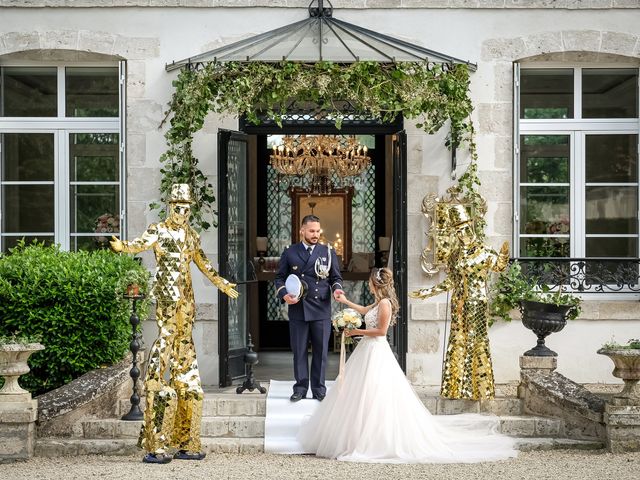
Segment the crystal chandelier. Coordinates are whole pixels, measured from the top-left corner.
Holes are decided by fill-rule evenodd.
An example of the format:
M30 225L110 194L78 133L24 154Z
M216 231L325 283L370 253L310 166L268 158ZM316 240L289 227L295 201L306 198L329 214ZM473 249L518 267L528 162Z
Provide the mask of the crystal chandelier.
M298 136L285 136L281 145L273 145L273 151L270 157L270 163L279 175L304 177L312 193L326 194L331 192L333 175L344 180L361 174L371 163L367 147L359 144L354 136L347 137L339 136L311 136L302 135Z

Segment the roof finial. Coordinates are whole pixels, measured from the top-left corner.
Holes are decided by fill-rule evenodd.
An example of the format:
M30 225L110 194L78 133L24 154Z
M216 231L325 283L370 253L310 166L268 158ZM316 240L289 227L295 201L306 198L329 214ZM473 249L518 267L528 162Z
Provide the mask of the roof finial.
M333 7L330 0L326 0L329 4L329 7L324 7L324 0L313 0L309 5L308 10L309 8L310 17L332 17L332 13ZM317 3L317 7L312 7L313 3Z

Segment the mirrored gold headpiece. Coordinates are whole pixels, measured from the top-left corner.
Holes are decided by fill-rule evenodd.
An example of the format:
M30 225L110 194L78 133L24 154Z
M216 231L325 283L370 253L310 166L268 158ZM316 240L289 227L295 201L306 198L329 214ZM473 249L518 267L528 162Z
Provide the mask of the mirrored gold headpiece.
M170 196L168 200L169 203L194 203L194 202L191 196L191 189L189 184L173 184L171 190Z
M471 220L469 213L466 207L462 204L454 204L449 207L449 217L450 225L454 228L470 222Z

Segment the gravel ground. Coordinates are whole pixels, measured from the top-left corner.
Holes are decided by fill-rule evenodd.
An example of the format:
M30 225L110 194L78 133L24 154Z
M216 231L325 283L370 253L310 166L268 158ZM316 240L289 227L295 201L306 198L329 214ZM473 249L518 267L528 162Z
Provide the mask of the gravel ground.
M312 456L210 454L202 462L176 461L166 465L142 465L140 456L121 457L93 456L49 458L36 458L26 462L0 465L0 479L5 480L33 479L42 480L50 479L81 480L98 478L102 480L141 478L151 480L160 479L183 480L253 479L294 480L317 479L321 480L354 479L388 480L395 479L415 479L490 480L515 479L557 480L568 479L593 480L638 480L640 470L640 453L634 453L613 455L602 451L555 450L540 452L522 452L517 459L501 462L477 464L423 465L359 464L320 459Z

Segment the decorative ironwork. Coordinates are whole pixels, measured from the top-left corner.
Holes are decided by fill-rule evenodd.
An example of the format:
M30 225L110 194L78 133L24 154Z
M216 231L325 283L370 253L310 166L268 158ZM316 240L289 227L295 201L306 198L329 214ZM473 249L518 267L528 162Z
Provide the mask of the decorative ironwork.
M640 293L640 258L520 258L516 260L522 265L522 271L525 276L553 289L561 288L576 293Z
M323 0L312 0L308 8L309 14L307 18L231 44L166 65L166 70L171 71L185 67L196 68L203 63L212 62L238 61L243 62L261 61L265 62L282 61L318 62L329 61L348 63L363 61L373 61L391 63L401 61L423 61L432 63L453 64L468 64L473 71L477 68L475 64L353 24L339 20L334 17L331 2L326 7Z
M246 143L230 139L228 145L227 166L228 188L228 217L227 222L228 246L226 262L228 270L228 276L233 283L243 282L246 278L245 244L246 238L246 205L242 188L245 176L244 163ZM246 302L229 302L228 309L228 323L229 331L228 344L230 350L244 348L245 344L246 314ZM246 285L239 284L238 289L246 295Z
M250 133L273 132L276 128L279 132L296 134L303 133L306 127L316 133L340 134L355 133L352 128L359 127L367 127L367 132L372 133L377 129L387 130L391 129L401 130L403 123L402 115L398 115L393 123L383 121L365 112L359 111L350 101L337 101L333 102L342 115L340 131L336 129L335 124L336 118L329 112L316 103L291 100L286 107L286 112L281 119L281 123L278 123L264 111L258 110L257 114L259 121L258 125L248 121L244 117L240 117L240 127L243 132Z
M130 375L132 379L132 394L130 398L131 406L129 412L121 417L122 420L131 421L143 420L143 413L140 408L140 398L137 386L137 382L141 372L137 364L137 355L141 347L141 335L138 326L140 322L137 312L137 302L143 299L146 296L142 294L128 294L123 296L132 301L132 312L130 316L130 323L132 327L132 339L130 343L130 350L132 354L132 367L130 371Z

